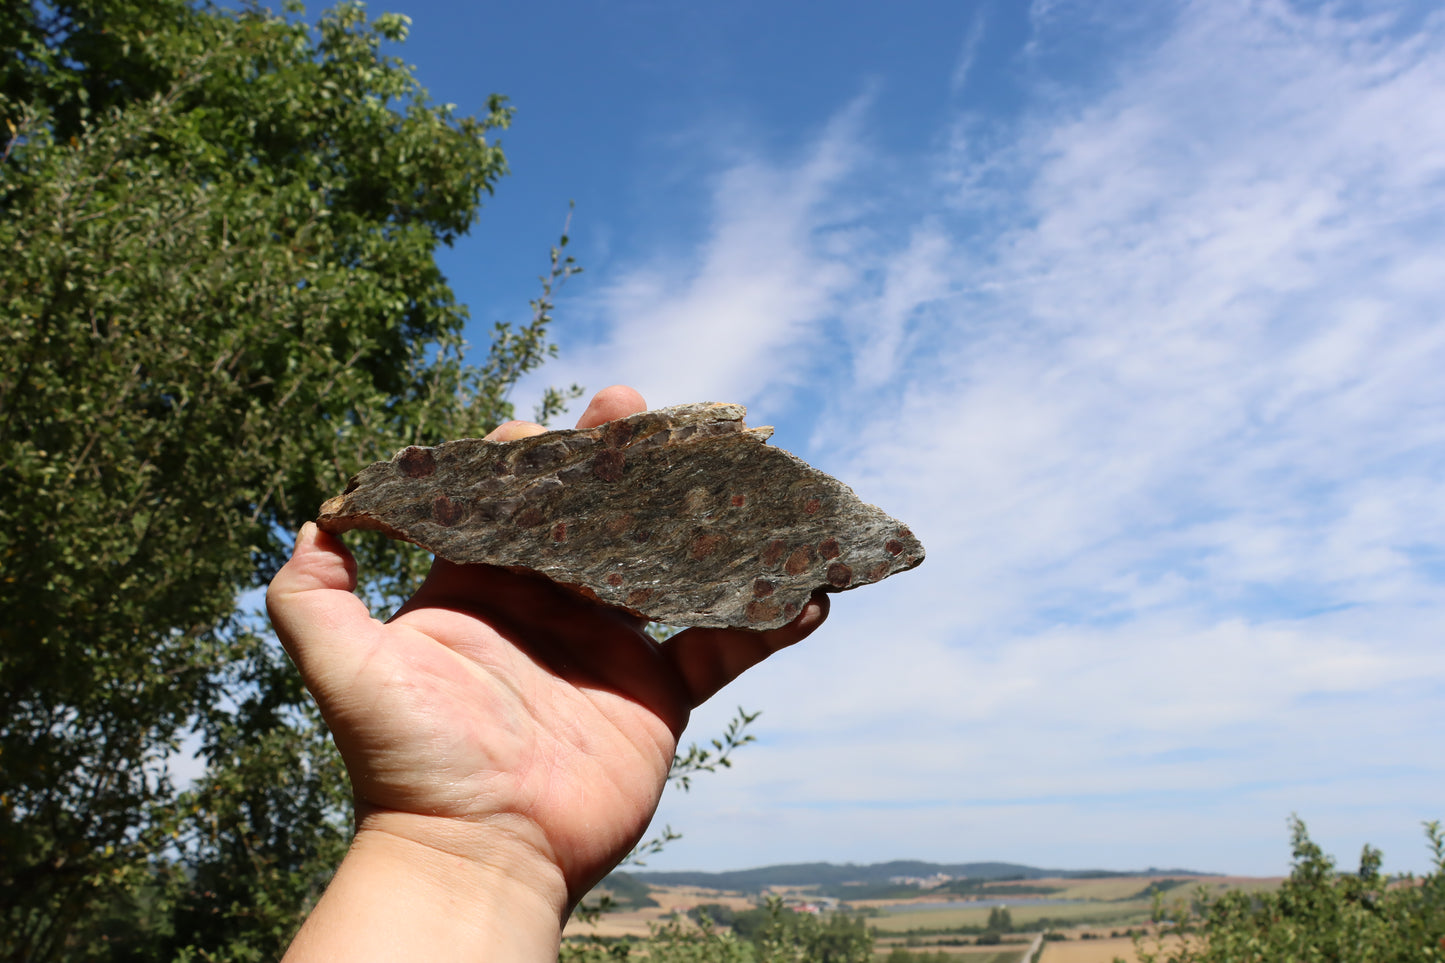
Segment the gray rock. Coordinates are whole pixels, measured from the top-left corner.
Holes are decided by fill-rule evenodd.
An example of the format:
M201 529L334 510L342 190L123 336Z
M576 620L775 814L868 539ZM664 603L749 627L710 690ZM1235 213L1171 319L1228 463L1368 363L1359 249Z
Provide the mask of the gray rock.
M850 488L785 451L766 445L772 428L747 429L740 405L701 403L644 412L589 429L555 431L507 443L465 438L432 448L409 447L355 475L343 494L325 502L317 523L331 534L367 528L415 543L448 560L535 571L593 598L652 620L679 626L774 628L792 621L815 589L843 592L920 565L925 550L907 527L875 507L861 502Z

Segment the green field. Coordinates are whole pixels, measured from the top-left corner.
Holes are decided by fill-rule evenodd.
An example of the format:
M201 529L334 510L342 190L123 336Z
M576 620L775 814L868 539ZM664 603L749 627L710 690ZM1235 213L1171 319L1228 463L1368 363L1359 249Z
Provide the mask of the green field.
M1126 900L1137 895L1154 880L1147 878L1110 878L1081 880L1070 884L1055 896L1060 899L1108 901ZM1192 890L1196 884L1192 880L1175 889L1178 891ZM1002 894L991 894L997 898Z
M1124 902L1089 902L1034 905L1022 903L1008 905L1014 928L1018 930L1028 929L1044 918L1064 925L1079 925L1087 923L1112 925L1143 921L1150 914L1151 902L1146 900L1133 900ZM911 931L948 931L967 927L982 928L987 924L991 907L958 907L949 909L884 911L884 915L869 920L869 924L877 928L880 933L905 933Z

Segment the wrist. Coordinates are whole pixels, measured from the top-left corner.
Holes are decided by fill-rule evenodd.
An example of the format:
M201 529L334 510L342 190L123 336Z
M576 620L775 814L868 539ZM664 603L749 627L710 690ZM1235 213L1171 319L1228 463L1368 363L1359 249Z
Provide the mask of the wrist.
M357 961L403 959L517 961L555 961L567 908L567 888L560 871L527 834L525 820L511 826L503 817L485 824L393 812L365 814L340 869L286 956L288 963L332 958Z

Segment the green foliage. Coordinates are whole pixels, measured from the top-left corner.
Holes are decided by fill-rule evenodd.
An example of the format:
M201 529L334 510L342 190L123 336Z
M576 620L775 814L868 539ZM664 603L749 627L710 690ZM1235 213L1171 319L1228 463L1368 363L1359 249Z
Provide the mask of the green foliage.
M1276 893L1249 893L1236 890L1214 897L1201 890L1194 908L1182 903L1167 910L1158 902L1155 916L1169 920L1147 950L1139 939L1141 963L1264 963L1277 960L1328 961L1339 963L1413 963L1445 960L1445 836L1438 821L1425 824L1435 869L1424 878L1388 879L1380 873L1381 852L1365 846L1357 873L1338 873L1333 862L1310 838L1302 821L1292 820L1293 868L1290 876Z
M687 916L695 922L701 922L705 919L716 926L733 927L738 912L733 908L722 904L709 903L696 906L687 911Z
M770 900L767 907L769 921L751 938L757 949L759 963L872 963L874 938L861 918L837 912L824 918L816 914L788 911L776 900Z
M265 582L289 552L290 535L357 468L402 446L483 433L512 415L508 389L553 352L546 335L555 287L576 269L559 244L529 325L496 328L489 358L480 368L463 363L465 309L457 303L433 256L470 226L506 164L488 133L508 125L509 109L494 96L479 119L431 102L402 61L380 55L382 41L404 40L407 18L385 14L368 23L360 4L342 4L311 29L298 17L166 0L65 0L0 6L0 658L0 960L163 958L258 959L275 957L337 861L350 817L344 773L294 673L257 619L236 614L239 595ZM409 591L429 561L424 554L377 538L358 547L366 595L382 607ZM188 736L200 741L207 772L181 793L167 770ZM563 396L550 393L540 413L556 413Z
M696 743L691 744L685 752L677 754L672 761L668 779L684 791L690 790L693 777L699 773L714 773L720 768L730 768L732 764L732 753L738 749L757 740L754 734L745 731L761 714L757 712L749 713L740 706L735 716L730 721L722 736L710 740L710 748L703 747Z
M986 926L986 931L994 933L1006 933L1013 931L1013 923L1010 911L1005 907L993 907L990 912Z
M742 938L750 941L754 939L775 919L779 912L771 903L749 909L735 912L731 924L733 932Z
M343 767L317 712L300 685L298 675L273 640L256 632L237 637L219 674L237 696L201 715L202 755L208 764L205 773L176 799L172 845L181 858L172 865L169 910L149 952L166 959L266 959L286 945L306 910L316 902L347 847L350 821L349 790Z
M652 963L759 963L754 947L727 931L719 929L707 920L696 924L681 918L673 917L654 927L640 957ZM585 943L564 945L559 956L560 963L604 963L632 958L633 945L626 943L605 944L596 940Z
M704 912L696 919L675 915L653 930L649 938L637 947L630 943L593 940L564 945L559 959L564 963L596 963L633 958L633 950L640 950L638 957L661 963L873 963L873 937L861 918L836 913L825 918L784 908L780 900L771 899L765 907L736 913L731 931L722 928Z
M718 928L706 921L693 925L675 917L655 929L646 945L646 960L662 963L755 963L757 958L753 947L740 941L736 936Z

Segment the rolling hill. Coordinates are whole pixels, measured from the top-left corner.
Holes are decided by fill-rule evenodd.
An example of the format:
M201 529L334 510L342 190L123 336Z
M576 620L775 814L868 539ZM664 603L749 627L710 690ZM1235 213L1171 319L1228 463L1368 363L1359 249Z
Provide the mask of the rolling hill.
M911 860L899 860L865 865L849 863L835 864L826 862L787 864L724 872L626 870L627 875L653 886L687 885L722 890L758 891L771 886L829 887L847 884L880 885L898 877L930 877L938 874L974 880L1025 880L1047 878L1091 878L1165 875L1188 876L1208 875L1190 870L1163 870L1155 868L1138 871L1078 870L1047 869L1002 862L943 864Z

